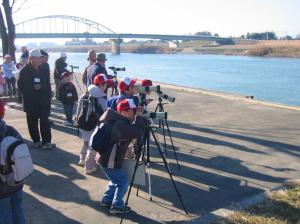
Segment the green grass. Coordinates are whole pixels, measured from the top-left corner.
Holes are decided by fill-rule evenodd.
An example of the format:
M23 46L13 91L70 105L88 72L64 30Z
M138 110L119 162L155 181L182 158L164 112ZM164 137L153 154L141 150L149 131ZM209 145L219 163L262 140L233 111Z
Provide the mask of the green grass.
M231 216L226 219L219 222L219 224L300 224L300 183L294 183L286 186L285 189L276 191L270 194L270 196L262 203L258 205L252 207L242 212L236 212Z

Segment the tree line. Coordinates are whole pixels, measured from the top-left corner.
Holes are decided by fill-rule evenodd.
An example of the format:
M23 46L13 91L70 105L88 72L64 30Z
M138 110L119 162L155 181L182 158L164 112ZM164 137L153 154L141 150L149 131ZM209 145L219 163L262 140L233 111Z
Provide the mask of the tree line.
M253 33L248 32L245 36L244 34L242 35L237 37L231 36L228 38L239 38L243 39L260 40L279 40L277 39L286 40L300 40L300 34L299 34L294 37L287 35L280 37L278 37L274 31L268 31L264 32L251 32ZM217 33L213 34L212 32L206 31L202 31L194 33L194 35L214 36L218 37L219 36Z

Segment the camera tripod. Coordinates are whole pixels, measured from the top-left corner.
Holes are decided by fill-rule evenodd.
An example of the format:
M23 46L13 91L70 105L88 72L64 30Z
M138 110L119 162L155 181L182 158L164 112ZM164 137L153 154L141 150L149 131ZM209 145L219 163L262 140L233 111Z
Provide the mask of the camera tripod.
M173 141L170 129L169 128L168 122L166 118L162 119L163 118L159 118L159 128L163 127L162 128L162 129L164 140L164 151L167 156L167 151L166 140L165 125L167 129L171 144L173 150L177 165L178 169L180 169L180 167L175 149L173 142ZM155 111L156 112L165 112L163 105L168 103L162 103L162 99L163 100L160 96L158 99L159 103L158 101Z
M73 70L75 69L79 69L79 67L78 66L74 66L70 65L72 77L72 80L75 76L75 80L79 89L82 94L83 92L81 88L78 80L76 76L76 75Z
M129 190L127 196L125 203L125 205L128 205L128 203L135 177L138 166L141 164L141 159L143 164L145 161L144 157L146 152L147 154L146 164L149 169L150 165L150 144L149 139L150 141L150 136L151 134L155 142L155 144L159 152L169 176L177 195L180 202L187 216L187 214L188 214L184 204L180 193L176 185L172 175L165 156L163 152L156 136L154 132L153 127L149 126L148 126L143 136L142 141L138 148L136 159L136 163L135 165L133 174L131 178ZM148 174L149 182L149 192L152 193L151 190L151 185L150 174ZM120 224L123 221L125 214L122 217ZM150 193L150 199L152 202L152 196Z
M115 70L113 70L114 75L113 80L114 78L114 86L112 87L111 96L112 97L119 94L119 92L117 86L118 81L117 76L117 71Z

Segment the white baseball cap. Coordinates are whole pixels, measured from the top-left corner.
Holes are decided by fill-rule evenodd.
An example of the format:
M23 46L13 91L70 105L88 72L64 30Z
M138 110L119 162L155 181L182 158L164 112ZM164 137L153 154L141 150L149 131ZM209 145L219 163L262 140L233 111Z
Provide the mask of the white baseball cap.
M38 58L42 56L39 49L32 49L31 51L30 49L29 56L36 57Z

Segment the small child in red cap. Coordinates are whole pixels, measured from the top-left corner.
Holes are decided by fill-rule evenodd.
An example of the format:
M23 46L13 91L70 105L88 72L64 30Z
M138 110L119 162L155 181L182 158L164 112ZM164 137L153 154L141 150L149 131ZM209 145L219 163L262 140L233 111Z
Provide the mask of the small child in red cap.
M64 110L66 117L66 121L63 123L67 126L73 126L73 114L75 102L78 100L78 96L77 91L75 86L71 81L71 73L69 72L64 72L62 75L62 81L59 90L59 99L62 103L64 108Z

